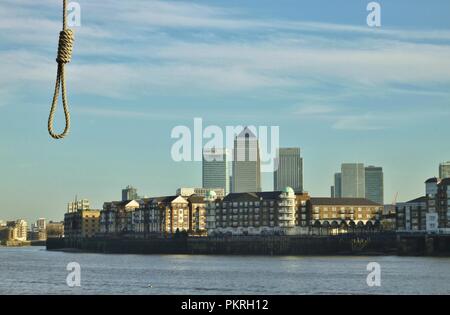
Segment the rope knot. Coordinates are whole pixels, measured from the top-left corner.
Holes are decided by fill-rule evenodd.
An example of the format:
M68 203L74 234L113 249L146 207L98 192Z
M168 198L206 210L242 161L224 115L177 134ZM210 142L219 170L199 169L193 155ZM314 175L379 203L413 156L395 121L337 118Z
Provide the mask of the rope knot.
M60 32L58 48L58 53L56 61L61 64L65 64L70 62L71 60L72 53L74 42L74 34L73 30L69 29L66 29Z

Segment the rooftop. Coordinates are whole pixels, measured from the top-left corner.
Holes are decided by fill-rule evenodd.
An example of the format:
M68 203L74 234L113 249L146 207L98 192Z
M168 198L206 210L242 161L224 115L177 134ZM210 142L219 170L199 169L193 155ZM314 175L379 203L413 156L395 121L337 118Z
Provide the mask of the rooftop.
M238 138L246 138L244 137L252 138L256 138L256 136L252 131L251 129L246 126L245 126L243 130L241 131L237 137Z
M407 203L424 203L426 202L428 198L426 196L422 196L406 202Z
M433 177L428 179L424 182L427 183L437 183L439 180L439 178L435 177Z
M379 204L370 200L363 198L340 198L320 197L311 197L310 200L311 204L316 205L354 205L375 206L381 206L381 204Z

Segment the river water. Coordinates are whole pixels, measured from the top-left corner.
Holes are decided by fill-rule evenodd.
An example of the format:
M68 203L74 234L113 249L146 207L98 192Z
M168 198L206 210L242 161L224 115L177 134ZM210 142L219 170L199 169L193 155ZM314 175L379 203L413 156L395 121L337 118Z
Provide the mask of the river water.
M255 256L203 256L181 255L127 255L72 253L46 251L44 247L34 247L12 248L0 247L0 294L226 294L253 294L257 295L272 294L450 294L450 258L379 256L372 257L338 256L273 257ZM66 280L69 273L66 269L69 262L76 262L80 264L81 286L72 288L67 285ZM368 286L366 279L370 272L366 269L369 262L377 262L380 267L380 286Z

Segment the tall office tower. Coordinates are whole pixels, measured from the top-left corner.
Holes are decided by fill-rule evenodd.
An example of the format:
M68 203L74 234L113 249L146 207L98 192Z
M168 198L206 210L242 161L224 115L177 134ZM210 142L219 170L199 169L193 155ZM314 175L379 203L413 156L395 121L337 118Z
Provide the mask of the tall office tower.
M227 149L219 148L213 148L209 149L204 149L203 153L202 172L202 188L223 188L226 196L229 192L230 181L229 172L229 153Z
M348 198L365 198L365 171L364 164L360 163L343 163L341 166L341 197Z
M124 189L122 189L122 201L134 200L139 199L137 192L137 189L129 185Z
M369 166L365 168L365 198L372 201L380 204L384 204L384 186L383 171L382 167Z
M443 179L446 178L450 178L450 161L445 162L441 163L440 162L439 169L439 178Z
M331 198L335 198L335 186L331 186L330 189L330 196Z
M286 187L291 187L296 192L303 192L303 160L300 155L300 148L279 148L277 154L277 163L275 163L274 178L274 190L277 191L281 190Z
M260 157L259 148L259 142L256 136L249 128L245 127L241 133L235 138L234 143L233 157L232 192L257 192L261 191Z
M335 173L334 176L334 196L335 198L339 198L342 197L342 174L340 173Z

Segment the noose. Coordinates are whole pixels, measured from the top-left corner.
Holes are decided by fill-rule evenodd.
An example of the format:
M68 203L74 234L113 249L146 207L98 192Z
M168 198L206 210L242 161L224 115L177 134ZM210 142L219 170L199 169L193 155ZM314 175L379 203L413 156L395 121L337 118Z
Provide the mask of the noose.
M66 95L65 76L65 69L64 71L65 64L70 62L73 48L74 38L74 34L73 30L67 28L67 0L63 0L63 29L60 33L59 37L58 52L56 60L58 64L56 83L48 121L48 131L51 137L55 139L62 139L68 134L70 127L70 114ZM58 101L59 92L60 86L62 91L62 100L65 118L65 127L62 133L58 134L54 132L53 127L54 114L55 114Z

